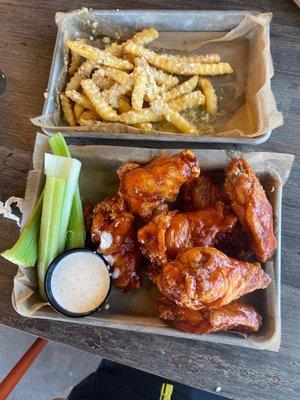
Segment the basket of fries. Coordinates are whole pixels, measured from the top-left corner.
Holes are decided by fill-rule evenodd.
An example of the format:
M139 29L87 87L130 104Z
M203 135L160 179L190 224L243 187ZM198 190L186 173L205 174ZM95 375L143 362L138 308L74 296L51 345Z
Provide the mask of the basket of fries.
M83 9L66 14L58 13L56 17L58 33L43 114L31 120L48 134L60 130L67 136L77 136L124 139L139 139L169 141L237 143L258 144L268 139L272 130L283 124L282 114L277 110L270 86L270 80L273 74L269 37L270 14L218 11L95 11Z

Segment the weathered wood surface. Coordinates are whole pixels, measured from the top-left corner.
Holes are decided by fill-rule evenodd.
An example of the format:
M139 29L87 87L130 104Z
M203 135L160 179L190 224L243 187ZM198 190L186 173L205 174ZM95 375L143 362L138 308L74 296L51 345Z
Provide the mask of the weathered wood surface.
M11 305L11 294L15 267L1 259L0 266L0 323L115 360L126 364L210 391L221 385L223 395L237 399L267 399L278 400L299 398L299 356L300 352L299 337L299 269L298 260L300 244L299 237L300 226L299 197L299 165L297 161L284 190L283 202L282 281L282 345L279 353L263 352L241 348L209 344L199 341L176 340L171 338L65 323L22 318L16 314ZM5 95L0 98L0 201L12 195L23 196L27 172L31 166L31 158L36 129L28 119L41 113L43 102L43 93L46 87L56 35L55 12L74 9L82 6L82 1L8 1L0 0L0 67L7 76L7 87ZM291 0L266 0L258 2L245 2L241 0L211 2L207 0L181 1L123 1L100 2L95 1L85 2L85 6L96 8L155 8L178 9L231 9L273 11L274 15L271 28L271 48L274 60L275 74L272 85L279 108L284 113L285 125L275 131L268 142L254 149L292 153L300 156L299 128L300 124L299 93L300 76L299 71L299 23L300 11ZM18 231L14 224L1 218L0 250L7 248L15 241ZM147 145L141 141L137 145Z

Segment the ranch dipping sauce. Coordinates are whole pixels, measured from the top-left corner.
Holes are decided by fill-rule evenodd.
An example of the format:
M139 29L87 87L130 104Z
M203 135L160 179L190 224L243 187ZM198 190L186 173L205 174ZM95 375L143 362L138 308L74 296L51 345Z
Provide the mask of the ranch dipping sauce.
M72 251L58 258L50 273L50 277L46 277L46 287L49 300L51 304L61 312L74 314L74 316L86 315L98 309L106 299L110 290L111 283L111 279L109 270L103 259L98 255L85 249Z

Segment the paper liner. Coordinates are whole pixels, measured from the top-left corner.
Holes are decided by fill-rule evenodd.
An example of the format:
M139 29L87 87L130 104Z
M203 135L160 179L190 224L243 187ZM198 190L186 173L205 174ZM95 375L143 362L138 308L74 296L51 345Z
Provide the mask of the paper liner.
M17 312L24 316L69 321L76 323L86 324L174 336L178 337L245 346L278 351L280 343L281 322L280 315L280 304L281 282L280 278L281 222L281 210L282 188L288 178L295 156L287 154L260 152L247 152L219 150L193 150L197 157L202 170L213 170L224 169L233 157L242 156L249 161L263 185L274 210L274 222L275 232L278 242L278 249L272 260L265 263L265 268L272 278L270 286L265 290L258 291L246 296L245 300L253 304L263 316L263 325L259 332L249 336L230 333L203 335L190 334L174 330L167 327L157 318L154 303L159 294L157 289L145 286L134 293L124 294L113 288L109 301L110 307L92 316L81 319L72 319L59 315L41 300L36 291L35 268L19 268L14 281L14 287L12 297L12 303ZM164 150L94 145L90 146L70 146L70 150L73 156L82 162L82 169L80 179L80 188L83 198L97 201L105 196L109 196L115 193L118 183L118 179L115 172L117 167L122 163L130 161L145 163L162 151L168 154L175 154L179 149ZM45 135L37 134L34 155L34 164L35 170L29 173L24 206L24 216L28 214L28 210L32 210L38 198L42 180L42 161L47 150L47 139Z
M224 27L229 25L224 20L231 17L222 11L204 18L209 12L203 11L199 14L199 20L189 14L189 26L183 27L177 16L159 11L155 13L148 12L144 19L141 12L131 11L131 22L128 21L128 12L111 13L110 18L104 17L105 12L85 9L65 14L59 12L56 17L58 28L58 35L48 88L48 96L46 100L43 115L32 119L33 124L41 127L48 133L59 130L70 136L77 135L102 136L106 133L108 137L121 137L117 134L125 134L124 138L170 140L170 136L176 140L192 141L196 136L206 138L211 136L233 138L253 138L265 135L283 123L282 113L277 110L275 100L271 90L270 81L274 73L270 50L269 27L272 13L250 13L233 29L229 33L219 32ZM156 131L146 132L135 128L118 123L109 123L97 122L91 127L70 127L64 122L57 99L59 91L64 91L69 53L63 45L64 39L105 35L127 39L136 31L151 24L160 31L160 37L149 46L172 53L187 54L191 52L198 54L218 52L223 60L230 63L235 74L211 77L219 98L219 117L208 126L204 124L206 132L196 135L185 135L181 133L175 133ZM177 28L179 32L165 32ZM96 29L92 28L95 21L98 25ZM194 32L190 32L191 26L196 27Z

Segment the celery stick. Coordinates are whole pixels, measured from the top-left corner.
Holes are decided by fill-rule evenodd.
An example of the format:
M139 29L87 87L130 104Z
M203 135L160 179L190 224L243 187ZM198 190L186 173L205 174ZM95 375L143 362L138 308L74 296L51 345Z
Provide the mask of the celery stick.
M81 162L75 159L57 156L46 153L45 158L44 166L46 175L64 179L66 182L65 192L63 204L63 211L60 222L58 243L59 247L59 253L63 252L65 248L66 238L74 195L78 184L78 179L81 167Z
M49 139L49 144L54 155L62 156L66 157L71 158L71 155L67 145L63 136L59 131L58 133L57 133Z
M83 210L82 203L79 190L77 186L73 200L71 212L69 222L67 235L66 248L68 250L80 247L84 247L86 238L86 234L84 222Z
M79 188L78 185L73 199L71 212L69 221L67 238L66 249L68 250L74 248L80 247L84 247L86 238L86 234L84 222L83 209ZM54 155L62 156L71 158L70 152L63 136L61 133L57 133L49 139L49 143L51 148Z
M15 264L25 267L33 267L36 263L38 252L38 242L40 227L40 223L42 210L43 196L43 192L40 196L38 201L35 206L32 214L25 225L18 240L12 248L5 251L1 254L3 257Z
M38 253L38 273L39 289L41 297L46 301L46 296L44 288L44 280L47 269L55 257L60 253L59 238L61 217L64 211L63 206L66 183L64 179L51 176L46 176L46 181L44 191L42 211L39 242Z

